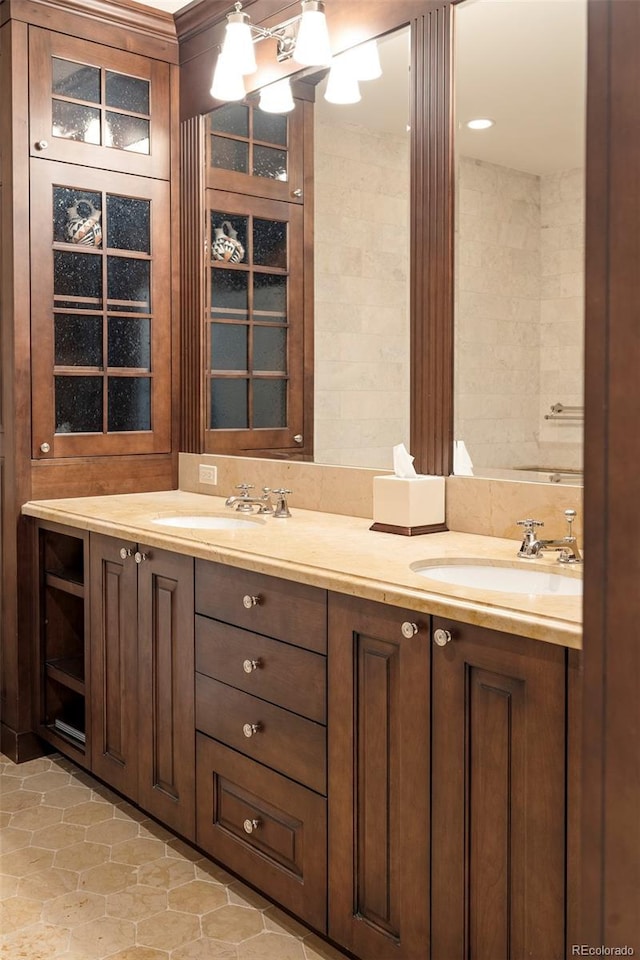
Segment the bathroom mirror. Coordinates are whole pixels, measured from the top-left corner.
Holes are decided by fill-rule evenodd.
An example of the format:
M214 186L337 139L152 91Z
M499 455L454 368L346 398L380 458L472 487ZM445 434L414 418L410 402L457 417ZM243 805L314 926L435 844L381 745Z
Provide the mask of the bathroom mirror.
M581 483L582 457L584 290L584 197L586 73L586 0L509 0L466 0L455 7L455 349L454 438L465 443L475 475ZM454 472L470 472L462 456L454 461ZM471 130L469 121L490 120L493 125Z
M325 100L327 77L318 85L314 110L315 165L314 269L315 273L314 456L315 462L390 469L392 446L401 442L409 446L410 412L409 373L410 351L410 74L410 31L407 27L377 40L382 72L381 78L360 83L360 103L336 105Z
M303 71L304 99L313 98L313 269L304 278L313 277L314 351L314 458L316 462L383 469L392 467L392 446L402 442L409 446L410 416L410 122L410 84L411 32L408 26L379 37L377 45L382 73L378 78L360 82L360 102L335 104L326 100L327 70ZM222 411L218 429L235 427L234 412L246 401L247 353L256 368L255 336L253 354L244 328L245 314L237 321L235 310L232 330L245 336L216 384L212 378L212 410ZM280 319L281 346L277 369L284 385L287 357L293 355L292 330L300 315L300 299L293 301L293 282L279 277L287 306L276 317L253 311L259 333ZM247 147L239 138L242 130L229 127L229 118L239 112L223 106L211 114L216 166L245 174L242 157L238 164L222 150ZM273 196L274 180L285 184L284 198L289 199L287 159L275 161L262 176L262 196ZM243 215L215 214L218 220L241 232L243 269L250 259L246 239L246 210ZM253 130L260 120L261 140L268 138L261 128L284 120L253 106ZM282 241L282 258L276 264L282 275L294 252L300 258L301 243L290 254ZM216 291L240 275L214 269ZM222 343L220 304L215 302L216 320L211 337ZM275 157L285 156L284 148L255 147ZM219 386L237 388L235 402L227 389L224 404ZM226 188L242 193L246 184ZM219 347L213 365L221 363ZM246 423L244 407L238 422Z

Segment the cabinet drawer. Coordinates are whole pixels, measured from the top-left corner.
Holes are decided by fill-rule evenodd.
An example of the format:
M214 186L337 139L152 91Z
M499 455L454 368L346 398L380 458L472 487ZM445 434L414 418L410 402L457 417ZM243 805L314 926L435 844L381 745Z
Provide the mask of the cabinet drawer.
M206 561L198 560L196 564L195 604L197 613L220 620L321 653L326 652L326 591L314 587ZM256 603L248 608L244 606L245 598L256 598Z
M279 641L270 639L217 621L196 616L196 670L202 673L320 723L326 723L326 661L325 657Z
M320 793L326 794L326 729L320 725L198 673L196 677L196 725L197 729L258 760ZM259 728L245 736L245 729L249 730L251 724Z
M326 931L326 802L324 798L198 733L197 738L197 841L200 846L225 865L320 931Z

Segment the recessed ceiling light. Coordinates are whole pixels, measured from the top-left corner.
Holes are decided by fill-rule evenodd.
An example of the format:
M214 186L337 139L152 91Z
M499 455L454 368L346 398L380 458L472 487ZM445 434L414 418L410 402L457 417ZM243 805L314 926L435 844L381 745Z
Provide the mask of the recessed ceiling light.
M491 119L487 118L476 118L478 119L473 119L467 122L466 125L469 129L476 130L484 130L489 128L493 126L495 122Z

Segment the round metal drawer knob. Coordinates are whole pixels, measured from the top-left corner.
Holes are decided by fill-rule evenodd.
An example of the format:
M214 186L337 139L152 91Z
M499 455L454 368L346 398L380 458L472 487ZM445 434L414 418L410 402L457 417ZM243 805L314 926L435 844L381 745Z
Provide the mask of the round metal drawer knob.
M245 659L243 662L243 669L245 673L250 674L261 666L261 661L257 660Z
M40 444L40 451L43 453L49 453L51 448L49 443L45 442L44 442Z
M35 146L37 150L41 151L47 149L49 144L47 140L43 139L36 141Z
M258 594L258 596L244 595L242 601L243 605L246 609L250 609L255 606L260 604L262 599Z
M260 819L245 819L243 823L243 829L247 834L251 834L260 827L261 823Z
M122 547L119 552L120 558L125 561L128 557L132 556L132 550L129 548Z
M402 634L405 638L410 639L414 636L419 632L419 628L417 624L409 621L402 622L401 630Z
M135 563L140 564L148 559L149 559L149 554L140 551L136 551L134 555Z
M243 733L246 738L250 738L256 734L261 730L261 725L258 723L247 723L243 725Z
M433 637L435 644L440 647L444 647L453 639L450 631L443 629L437 629L434 633L434 637Z

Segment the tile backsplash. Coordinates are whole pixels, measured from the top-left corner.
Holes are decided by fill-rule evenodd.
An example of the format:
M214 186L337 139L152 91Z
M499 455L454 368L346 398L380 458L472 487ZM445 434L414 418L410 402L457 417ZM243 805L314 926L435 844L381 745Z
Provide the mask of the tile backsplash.
M258 495L263 486L290 488L293 492L290 499L291 507L371 519L373 510L373 477L390 472L377 469L335 466L297 461L182 453L179 458L179 487L185 491L226 497L233 493L236 485L242 482L254 484ZM553 538L565 535L564 509L577 510L575 532L582 541L582 488L563 484L531 483L518 481L469 477L448 477L446 485L446 520L450 530L517 540L521 535L516 520L532 517L545 522L545 536ZM201 463L215 465L218 471L217 486L198 482L198 468Z

